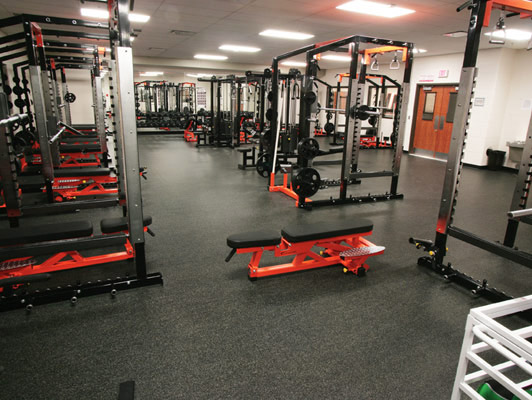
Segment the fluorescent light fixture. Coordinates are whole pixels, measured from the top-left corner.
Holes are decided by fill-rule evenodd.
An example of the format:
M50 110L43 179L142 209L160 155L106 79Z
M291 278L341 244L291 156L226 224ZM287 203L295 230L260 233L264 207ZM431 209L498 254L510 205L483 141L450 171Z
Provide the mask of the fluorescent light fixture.
M285 31L272 29L268 29L259 33L259 35L278 38L286 39L299 40L303 40L308 39L314 37L314 35L305 33Z
M444 34L443 36L450 37L454 38L465 37L467 36L467 32L463 31L456 31L452 32L449 32Z
M82 16L87 17L102 19L108 19L109 17L109 13L107 10L103 9L83 8L82 7L80 11Z
M129 13L128 17L130 22L134 22L145 23L149 21L150 20L150 16L149 15L133 13Z
M351 56L338 55L334 55L330 54L332 55L325 55L321 56L321 59L336 61L351 61Z
M146 76L148 77L151 76L151 77L163 75L165 74L162 72L148 71L146 72L142 72L138 75L142 76Z
M306 62L296 61L285 61L280 63L283 65L288 66L300 67L304 67L308 64Z
M393 4L386 4L375 2L363 0L354 0L338 6L335 8L342 10L359 13L383 17L388 18L393 18L402 16L410 14L415 12L415 10L399 7Z
M254 47L235 45L223 45L219 47L220 50L224 50L236 52L247 52L251 53L258 52L262 49L255 47Z
M81 8L81 15L85 17L95 18L100 19L109 19L109 13L107 10L103 9L85 8ZM135 22L144 23L150 20L150 16L143 14L129 13L128 17L130 22Z
M105 50L108 54L109 53L111 52L111 48L105 48Z
M206 77L210 77L214 74L206 74L202 73L198 73L196 74L186 74L186 76L196 78Z
M198 54L194 55L195 60L196 59L209 60L227 60L228 58L227 56L217 55L201 54Z
M426 53L427 51L426 49L422 49L414 48L413 51L414 54L422 53Z
M485 33L486 36L490 36L494 38L498 38L510 40L521 41L526 41L532 39L532 32L525 31L517 29L506 29L504 30L499 30L492 32Z

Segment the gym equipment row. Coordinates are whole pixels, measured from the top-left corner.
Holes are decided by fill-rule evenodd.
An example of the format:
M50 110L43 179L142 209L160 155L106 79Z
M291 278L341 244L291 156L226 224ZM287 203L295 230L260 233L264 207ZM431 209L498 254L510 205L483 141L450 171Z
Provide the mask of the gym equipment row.
M429 268L451 281L467 288L477 295L485 296L493 301L511 300L511 296L488 284L486 279L478 280L460 271L444 260L448 252L447 241L449 236L530 268L532 264L532 254L514 248L519 223L532 223L532 209L527 209L527 203L532 182L532 114L529 124L525 143L508 216L507 228L502 243L489 240L456 226L453 219L457 205L458 189L463 163L464 149L468 132L469 120L472 109L472 101L478 69L476 66L479 42L483 27L488 27L492 9L506 9L510 4L506 1L491 1L488 8L486 1L469 1L457 9L460 11L466 8L470 9L473 24L469 27L460 80L455 113L455 118L437 222L435 240L410 238L410 242L417 247L427 251L429 255L418 259L418 264ZM532 4L521 1L519 7L512 5L511 11L516 15L532 15Z
M187 82L176 84L164 81L143 81L135 83L135 91L136 107L137 125L139 133L148 133L152 132L161 133L184 133L186 129L190 129L191 120L196 120L197 114L206 112L203 108L196 113L196 84Z
M25 112L15 115L11 111L7 92L0 94L0 168L2 209L11 227L0 231L0 311L25 306L29 311L34 305L68 299L74 304L80 297L102 293L114 295L120 290L162 283L162 276L158 273L148 274L145 257L145 232L150 233L151 218L143 216L140 180L142 170L138 164L137 136L124 133L136 131L132 55L129 36L129 0L109 1L110 18L108 23L57 18L48 16L22 15L0 20L0 26L22 26L22 32L3 37L0 42L0 53L5 54L2 58L2 90L12 81L28 88L21 93L23 102L14 105ZM61 68L63 92L66 88L65 68L90 68L93 85L95 126L74 127L65 121L64 111L75 96L59 95L59 86L56 79L56 68ZM57 287L39 287L53 278L53 272L128 260L135 265L135 275L99 279L86 283L79 276L74 284ZM26 217L101 207L120 205L123 217L107 219L100 222L101 235L95 234L91 220L81 220L74 222L24 226ZM23 178L29 168L40 173L41 186L48 198L44 204L25 206L23 202ZM79 186L99 186L106 191L108 182L113 184L113 195L101 200L58 201L57 190L83 191ZM47 41L45 35L109 41L111 50L110 59L103 60L95 46L89 44ZM111 111L105 112L100 70L108 71ZM93 57L55 55L56 52L78 54L90 46L94 48ZM88 165L85 151L98 153L97 169ZM40 24L76 26L76 30L41 29ZM12 64L13 73L9 75L6 60L26 59ZM80 153L67 153L73 145L82 149ZM24 155L18 152L17 146L24 149ZM15 49L26 49L22 52L12 53ZM30 138L29 143L21 143L24 138ZM112 169L103 167L113 162ZM107 117L109 129L104 125ZM108 143L107 135L114 140ZM16 140L22 131L26 133Z
M261 126L261 100L257 100L261 95L261 78L249 73L244 77L238 77L231 75L223 77L199 78L198 81L210 82L210 107L212 111L206 115L198 132L198 140L196 147L212 146L219 147L240 147L241 143L250 143L250 138L256 135L255 130Z
M353 36L323 44L314 44L273 58L272 69L271 134L273 145L270 149L265 169L269 174L269 191L280 192L295 199L297 207L310 210L314 207L382 201L404 198L397 190L402 149L397 143L402 143L406 119L400 110L405 110L408 102L408 91L413 60L412 54L413 44L409 43L362 36ZM393 131L391 136L395 138L393 149L394 154L391 170L367 172L359 170L358 160L362 141L362 122L372 118L378 120L387 108L380 106L369 106L364 104L365 90L368 79L367 68L373 54L389 53L401 53L404 70L403 84L398 86L397 105L393 114ZM285 102L280 100L286 91L279 83L279 62L299 54L306 54L307 65L305 73L301 78L301 91L299 103L299 119L297 139L297 155L288 154L297 161L281 164L278 149L280 141L281 122L290 112ZM318 102L317 87L318 55L329 51L345 51L352 55L349 73L342 76L348 80L346 109L321 107ZM333 148L325 152L319 148L319 142L310 136L318 119L317 115L320 111L329 112L336 112L345 116L345 138L341 148ZM347 189L350 184L358 184L362 180L377 177L391 177L391 183L389 191L379 194L369 194L365 196L348 195ZM315 166L341 164L340 179L322 179ZM339 197L316 200L309 199L318 192L331 186L340 186ZM316 158L341 152L343 159L321 161ZM283 169L282 184L276 184L275 173ZM379 76L383 87L385 78Z

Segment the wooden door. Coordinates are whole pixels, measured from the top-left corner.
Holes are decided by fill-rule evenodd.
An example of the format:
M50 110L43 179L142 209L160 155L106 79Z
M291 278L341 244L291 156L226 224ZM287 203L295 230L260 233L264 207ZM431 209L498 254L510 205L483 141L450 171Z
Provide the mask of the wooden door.
M431 151L434 155L438 153L448 154L451 137L457 93L454 86L425 86L419 88L419 93L415 124L414 141L413 145L414 149L419 149Z
M447 154L449 150L454 119L454 111L455 113L457 94L456 87L447 86L443 87L442 100L439 117L439 124L437 132L435 133L436 137L436 141L435 152Z

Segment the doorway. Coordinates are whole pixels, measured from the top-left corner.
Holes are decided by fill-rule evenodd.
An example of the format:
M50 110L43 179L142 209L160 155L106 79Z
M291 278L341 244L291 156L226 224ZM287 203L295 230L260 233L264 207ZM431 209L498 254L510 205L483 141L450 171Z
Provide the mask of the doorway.
M457 84L449 84L447 85L418 85L417 90L415 112L410 145L411 152L416 155L426 156L438 159L446 159L449 151L458 91Z

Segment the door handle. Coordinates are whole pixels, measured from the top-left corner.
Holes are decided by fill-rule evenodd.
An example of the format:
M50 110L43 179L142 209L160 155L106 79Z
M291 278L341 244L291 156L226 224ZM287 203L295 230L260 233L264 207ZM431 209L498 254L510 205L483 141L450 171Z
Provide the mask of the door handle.
M440 124L439 129L442 130L443 130L444 126L445 119L444 116L440 116Z
M439 116L435 116L434 119L434 130L438 130L439 120Z

